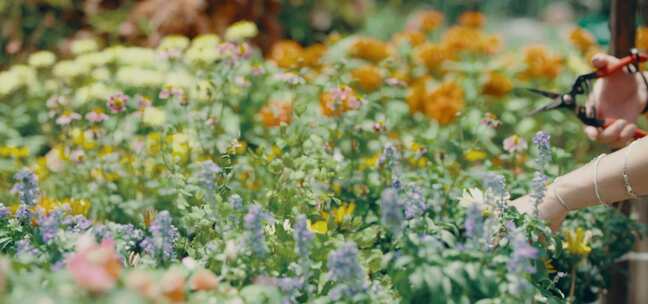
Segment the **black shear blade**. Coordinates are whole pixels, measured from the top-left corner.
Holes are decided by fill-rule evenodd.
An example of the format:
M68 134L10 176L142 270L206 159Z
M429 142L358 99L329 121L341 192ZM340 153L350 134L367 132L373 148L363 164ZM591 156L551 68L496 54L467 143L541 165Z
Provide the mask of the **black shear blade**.
M560 98L562 94L558 93L541 90L532 88L525 88L525 90L529 91L538 95L553 99L558 99Z
M534 115L538 113L553 110L559 108L564 104L560 98L559 99L554 101L539 108L529 113L529 116Z

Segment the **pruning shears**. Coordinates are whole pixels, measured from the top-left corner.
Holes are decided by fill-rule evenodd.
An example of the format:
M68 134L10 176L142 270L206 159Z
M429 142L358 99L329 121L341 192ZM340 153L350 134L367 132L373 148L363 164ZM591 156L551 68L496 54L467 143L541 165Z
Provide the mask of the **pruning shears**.
M612 118L601 119L597 117L596 108L592 107L589 112L585 106L577 104L577 96L586 94L589 90L591 80L606 77L628 66L628 72L634 73L639 71L639 64L648 61L648 55L639 53L636 49L632 49L630 55L622 58L615 64L609 65L590 73L579 75L573 83L570 91L565 93L558 93L530 88L525 89L539 95L552 99L553 101L531 112L530 116L538 113L562 108L566 108L574 112L584 125L587 125L605 129L617 120ZM646 131L637 128L634 134L634 139L638 139L648 135ZM648 90L648 82L643 74L640 74ZM648 105L644 112L648 109Z

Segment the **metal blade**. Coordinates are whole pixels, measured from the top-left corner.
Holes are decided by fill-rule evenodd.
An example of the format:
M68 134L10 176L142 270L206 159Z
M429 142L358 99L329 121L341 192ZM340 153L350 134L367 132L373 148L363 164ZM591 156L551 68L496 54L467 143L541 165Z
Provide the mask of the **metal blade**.
M527 91L529 91L538 95L553 99L558 99L560 98L562 94L553 92L545 91L537 89L531 88L523 88Z
M563 104L562 100L559 97L558 100L556 100L541 107L529 113L528 115L531 116L536 114L542 112L553 110L561 107Z

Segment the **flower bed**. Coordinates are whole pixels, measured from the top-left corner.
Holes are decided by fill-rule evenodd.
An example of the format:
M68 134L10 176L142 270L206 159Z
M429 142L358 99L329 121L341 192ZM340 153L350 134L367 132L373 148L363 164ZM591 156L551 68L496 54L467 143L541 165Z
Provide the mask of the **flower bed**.
M579 46L577 53L560 53L538 45L508 51L497 36L483 32L484 16L474 13L463 14L459 24L444 28L442 14L425 10L410 20L407 29L386 42L362 36L332 37L325 43L304 47L288 40L275 45L266 60L245 42L257 32L253 25L241 22L228 29L227 42L212 34L195 38L166 37L157 49L116 46L100 49L91 41L77 41L73 47L76 57L60 60L47 51L34 54L26 65L16 65L0 74L0 139L0 190L0 247L4 256L0 262L0 299L9 302L127 302L254 303L359 301L375 303L412 302L560 302L572 297L578 302L592 302L608 284L608 270L615 260L631 249L641 227L612 208L594 208L572 214L555 235L545 224L507 207L508 199L532 191L543 196L546 179L589 160L588 144L577 121L560 112L533 119L525 116L536 101L510 93L513 86L563 86L576 74L588 69L587 58L596 48L586 32L576 31L570 39Z

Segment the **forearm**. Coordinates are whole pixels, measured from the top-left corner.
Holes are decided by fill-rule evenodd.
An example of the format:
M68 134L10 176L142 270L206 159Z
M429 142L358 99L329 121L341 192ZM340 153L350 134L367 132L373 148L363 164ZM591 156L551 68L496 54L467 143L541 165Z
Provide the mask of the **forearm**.
M632 197L626 190L623 177L626 160L626 152L630 147L626 147L601 158L598 165L598 177L596 171L596 160L559 178L557 182L549 187L549 196L555 196L553 187L556 187L556 192L563 200L570 210L578 209L599 204L600 202L595 190L595 184L598 184L598 191L600 199L605 203L609 203L621 201ZM627 170L629 183L637 195L644 195L648 194L648 147L648 138L635 142L627 158Z

